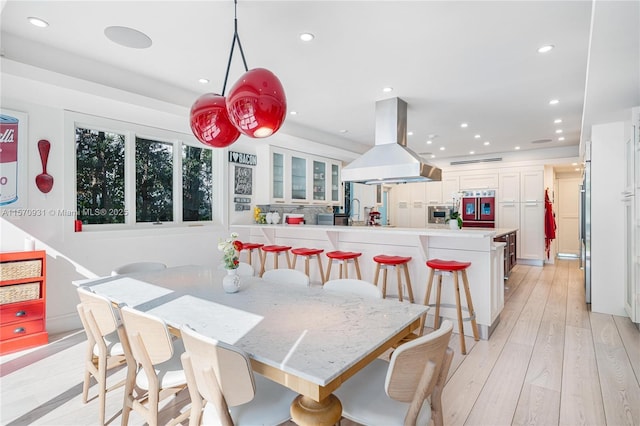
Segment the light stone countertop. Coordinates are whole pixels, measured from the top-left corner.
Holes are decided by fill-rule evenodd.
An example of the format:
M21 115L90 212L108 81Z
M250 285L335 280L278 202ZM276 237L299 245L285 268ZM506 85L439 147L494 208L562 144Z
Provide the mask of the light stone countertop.
M325 386L368 355L375 349L420 317L429 308L418 304L400 303L396 300L368 300L360 296L331 292L319 287L267 283L256 277L243 277L240 292L227 295L222 289L221 280L224 273L214 267L184 266L159 271L109 277L88 282L84 285L118 303L123 303L162 318L170 325L177 328L186 323L201 334L239 346L256 360L321 386Z

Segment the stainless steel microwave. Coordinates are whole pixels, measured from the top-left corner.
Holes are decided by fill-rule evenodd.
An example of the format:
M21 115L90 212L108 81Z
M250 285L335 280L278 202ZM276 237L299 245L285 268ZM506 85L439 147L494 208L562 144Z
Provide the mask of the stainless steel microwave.
M445 222L449 212L448 206L428 206L428 224L445 224Z

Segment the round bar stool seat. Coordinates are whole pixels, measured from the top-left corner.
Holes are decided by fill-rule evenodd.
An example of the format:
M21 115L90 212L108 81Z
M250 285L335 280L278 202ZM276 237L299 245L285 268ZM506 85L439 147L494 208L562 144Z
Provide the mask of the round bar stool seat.
M325 277L326 281L330 279L331 266L333 262L340 262L340 273L339 278L348 278L348 269L347 267L349 262L353 262L356 270L356 275L358 279L362 279L361 276L358 259L363 253L357 252L338 251L340 250L336 251L327 252L326 255L328 258L328 264L327 271ZM344 277L343 274L343 269L344 271Z
M305 274L310 277L309 270L309 262L311 257L316 256L319 268L321 282L323 285L325 281L324 274L320 254L324 252L324 249L308 248L297 248L290 250L293 255L292 269L295 269L296 265L297 257L301 256L305 257Z
M254 250L258 250L258 254L260 262L262 259L262 253L259 249L264 246L264 244L258 243L247 242L243 242L240 251L248 251L248 259L247 263L252 266L252 255Z
M380 269L384 269L382 291L383 298L386 298L387 274L387 269L390 267L395 267L397 274L398 297L399 301L403 301L403 288L401 276L401 268L404 272L404 273L409 301L413 303L414 299L408 268L408 262L412 260L412 257L386 255L378 255L373 257L374 262L376 262L376 267L374 279L374 284L378 286L378 281Z
M264 274L267 255L271 252L274 256L273 268L278 270L278 259L281 252L286 254L287 265L290 270L291 268L291 261L289 251L291 250L291 246L273 245L262 245L261 249L263 253L261 260L261 264L260 277Z
M471 262L460 262L452 260L430 259L425 264L430 268L428 283L424 301L424 305L435 306L434 329L439 328L439 319L440 307L455 307L457 312L458 326L461 349L461 354L466 354L466 348L464 334L463 320L471 321L473 334L475 342L479 340L479 334L467 276L466 269L471 266ZM456 305L441 304L441 296L442 278L443 274L448 272L453 274L453 283L455 287ZM429 304L431 291L433 280L435 274L439 274L437 292L435 304ZM462 274L463 283L466 299L467 307L461 306L461 301L458 274ZM462 318L462 312L463 310L469 313L468 317Z

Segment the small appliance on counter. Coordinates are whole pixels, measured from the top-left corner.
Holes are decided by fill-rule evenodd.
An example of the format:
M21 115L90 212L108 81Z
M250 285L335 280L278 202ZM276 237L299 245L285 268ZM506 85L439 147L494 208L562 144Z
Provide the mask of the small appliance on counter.
M445 224L449 213L449 208L446 206L428 206L428 224Z
M380 226L381 224L381 216L380 212L374 211L370 211L369 214L368 226Z
M304 218L304 214L283 213L283 222L284 224L295 225L303 224L305 223Z
M334 225L343 226L349 226L349 214L343 213L336 213L332 216L334 216Z
M332 213L320 213L318 214L317 215L317 225L333 226L334 224L334 214Z

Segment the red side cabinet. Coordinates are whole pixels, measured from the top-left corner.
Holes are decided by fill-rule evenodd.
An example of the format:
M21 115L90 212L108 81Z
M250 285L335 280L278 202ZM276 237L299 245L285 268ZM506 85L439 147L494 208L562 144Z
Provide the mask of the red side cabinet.
M26 252L10 252L0 253L0 354L4 354L49 343L46 329L46 251L28 251Z

